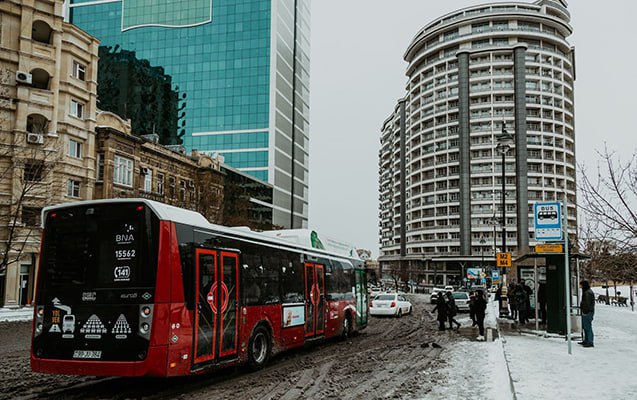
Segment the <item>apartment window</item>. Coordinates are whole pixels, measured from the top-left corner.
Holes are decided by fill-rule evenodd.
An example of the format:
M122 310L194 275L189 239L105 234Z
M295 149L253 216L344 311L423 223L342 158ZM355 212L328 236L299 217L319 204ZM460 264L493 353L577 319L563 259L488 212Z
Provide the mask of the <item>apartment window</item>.
M67 196L78 198L80 197L80 182L76 180L70 179L67 182Z
M104 154L102 153L97 153L96 163L97 177L97 181L103 181L104 179Z
M184 180L180 180L180 195L181 201L185 201L186 195L186 183Z
M145 171L144 180L144 190L147 192L151 192L152 190L153 171L149 168L148 167Z
M76 100L72 99L71 101L70 114L75 117L79 118L83 118L84 112L84 104Z
M41 161L33 160L26 163L24 169L24 173L23 177L25 182L36 182L42 180L42 172L45 164Z
M22 207L22 214L21 218L22 222L25 226L39 226L41 219L41 213L42 209L33 207Z
M120 156L116 155L114 157L114 176L113 183L120 184L126 186L132 187L133 183L133 160Z
M165 178L164 174L158 173L157 178L157 194L163 195L164 194L164 190Z
M79 142L71 139L69 142L68 155L75 158L81 158L82 156L82 143Z
M86 67L75 60L73 63L73 77L82 81L86 80L85 79Z
M174 198L175 197L175 193L176 179L174 176L169 176L168 183L169 181L169 192L170 198Z

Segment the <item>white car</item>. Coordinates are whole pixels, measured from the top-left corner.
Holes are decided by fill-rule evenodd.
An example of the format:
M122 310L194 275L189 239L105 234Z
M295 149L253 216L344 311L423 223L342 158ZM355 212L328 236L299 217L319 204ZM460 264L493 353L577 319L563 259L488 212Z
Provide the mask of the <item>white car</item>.
M382 292L381 288L374 286L370 286L369 288L369 292L370 296L372 299L378 295L382 293Z
M468 293L466 292L452 292L452 296L453 296L456 307L458 311L464 311L469 312L470 310L470 298Z
M370 307L370 314L374 316L393 316L400 317L405 314L410 314L412 311L412 305L410 301L405 298L402 294L392 293L383 293L374 298Z
M445 293L445 290L443 289L437 288L433 288L430 297L430 302L431 304L435 304L437 301L437 300L439 293Z

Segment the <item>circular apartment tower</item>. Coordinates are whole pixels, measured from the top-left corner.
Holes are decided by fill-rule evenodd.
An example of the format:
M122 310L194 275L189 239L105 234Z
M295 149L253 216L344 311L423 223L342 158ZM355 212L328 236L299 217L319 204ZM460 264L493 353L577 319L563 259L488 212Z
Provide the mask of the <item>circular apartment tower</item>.
M510 251L517 255L526 253L534 246L533 203L537 201L562 201L568 196L569 226L574 233L577 217L575 205L576 192L573 88L575 79L574 52L566 39L572 32L565 1L540 0L533 3L510 2L485 4L456 11L433 21L418 32L405 53L408 81L406 95L383 125L381 136L380 167L380 231L381 261L416 260L463 262L484 258L493 263L495 251ZM514 138L511 148L505 155L506 249L502 249L502 154L495 149L504 128Z

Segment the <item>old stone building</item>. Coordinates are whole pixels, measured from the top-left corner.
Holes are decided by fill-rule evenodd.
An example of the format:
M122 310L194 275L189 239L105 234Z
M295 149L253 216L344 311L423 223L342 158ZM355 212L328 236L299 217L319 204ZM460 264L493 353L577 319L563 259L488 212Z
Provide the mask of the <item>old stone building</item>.
M136 136L131 133L130 123L109 112L100 111L97 115L96 140L96 155L97 165L94 199L140 197L158 201L199 212L212 223L223 223L224 174L221 172L219 159L195 153L188 156L177 147L172 149L157 143L157 137L150 135L144 137Z
M37 260L40 237L39 220L42 207L51 204L92 198L95 172L94 141L98 41L78 28L63 21L62 12L63 1L58 0L5 0L0 3L0 303L10 307L29 303L32 293L34 270Z

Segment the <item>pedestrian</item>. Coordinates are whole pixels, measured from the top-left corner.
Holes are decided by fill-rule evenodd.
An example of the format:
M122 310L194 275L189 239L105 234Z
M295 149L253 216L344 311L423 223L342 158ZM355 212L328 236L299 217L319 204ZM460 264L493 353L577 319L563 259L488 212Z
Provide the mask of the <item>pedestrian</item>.
M515 285L513 285L515 284L509 285L509 297L508 301L511 313L510 316L511 319L516 320L518 317L518 307L516 298L515 293Z
M498 288L495 293L495 300L498 301L499 312L499 316L500 318L504 317L502 313L502 284L500 284L499 283Z
M449 329L453 329L453 324L456 324L456 330L459 329L459 328L461 324L454 318L457 314L457 308L453 296L452 292L448 291L446 293L448 309L448 315Z
M577 343L585 347L594 347L594 336L592 327L592 323L594 315L595 297L588 281L583 279L580 283L582 290L582 296L580 305L582 326L584 333L583 341Z
M533 290L527 285L525 280L521 279L520 283L526 295L525 301L526 301L525 307L526 309L525 319L525 323L528 323L531 312L531 298L533 294Z
M481 290L477 290L477 293L475 301L475 307L476 319L479 331L479 335L477 340L484 340L484 322L487 305L486 301Z
M474 291L470 291L469 294L469 309L470 317L472 321L472 327L473 327L477 326L477 322L476 315L475 307L476 295Z
M526 292L523 286L523 282L520 282L515 288L514 292L514 296L516 300L518 312L518 319L520 324L525 324L527 321L527 314L529 310L527 306L528 304L528 297Z
M540 282L538 288L538 296L539 316L542 324L546 324L546 286L545 282L541 281Z
M444 296L442 292L439 292L437 298L436 305L433 310L433 312L437 312L437 320L439 323L439 330L444 332L448 313L447 314L448 307Z

